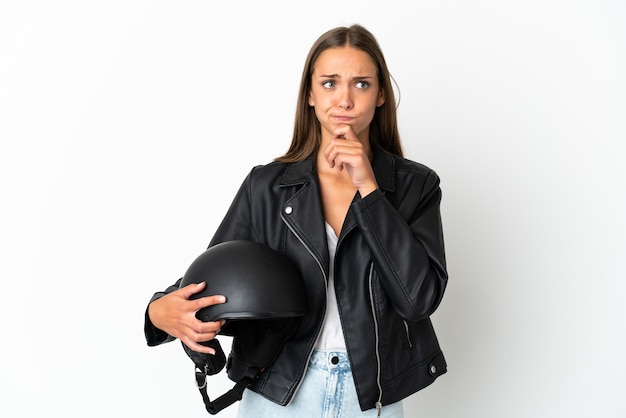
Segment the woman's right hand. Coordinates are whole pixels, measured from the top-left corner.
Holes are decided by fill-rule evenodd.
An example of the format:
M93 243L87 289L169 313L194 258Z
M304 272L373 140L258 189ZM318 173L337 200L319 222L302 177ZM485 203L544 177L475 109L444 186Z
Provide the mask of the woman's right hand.
M219 332L225 321L204 322L196 318L197 311L209 306L226 302L225 295L216 295L190 300L192 295L203 290L206 285L205 281L200 283L188 285L151 302L148 307L148 314L151 321L154 326L170 335L179 339L193 351L210 354L215 354L215 350L199 343L213 339Z

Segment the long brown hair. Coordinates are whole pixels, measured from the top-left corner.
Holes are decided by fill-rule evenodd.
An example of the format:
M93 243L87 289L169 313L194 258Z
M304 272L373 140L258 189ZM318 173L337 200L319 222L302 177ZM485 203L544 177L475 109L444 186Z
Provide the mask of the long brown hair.
M370 126L370 142L386 151L399 156L403 155L397 123L396 104L390 75L381 49L373 34L359 24L346 27L338 27L330 30L320 36L309 51L302 74L297 103L292 142L286 154L275 160L283 162L296 162L304 160L319 149L321 141L321 127L314 110L307 102L312 85L312 76L315 62L321 53L330 48L348 46L368 53L377 67L379 86L383 89L385 100L383 105L377 108Z

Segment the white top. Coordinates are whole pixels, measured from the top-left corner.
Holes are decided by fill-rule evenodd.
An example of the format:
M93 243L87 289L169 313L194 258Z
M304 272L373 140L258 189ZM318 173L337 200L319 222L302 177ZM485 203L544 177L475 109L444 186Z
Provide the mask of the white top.
M346 351L346 346L336 300L334 284L334 262L338 238L330 225L326 223L326 230L329 252L329 262L330 264L326 296L327 300L326 315L322 330L316 343L315 349L325 351Z

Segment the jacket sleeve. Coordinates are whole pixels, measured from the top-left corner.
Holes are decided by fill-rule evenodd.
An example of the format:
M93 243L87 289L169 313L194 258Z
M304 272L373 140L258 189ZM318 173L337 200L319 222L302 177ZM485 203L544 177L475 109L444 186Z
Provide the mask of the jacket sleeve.
M252 239L253 235L250 224L249 207L250 173L241 186L232 203L226 215L210 243L209 247L224 241L238 239ZM144 322L144 333L148 346L154 346L175 340L175 338L154 326L150 320L146 307ZM165 295L178 289L182 277L176 283L169 287L164 291L154 293L149 303Z
M209 245L210 247L219 243L231 240L255 240L256 235L252 227L250 203L252 175L255 169L254 167L240 187L225 216L220 224Z
M379 276L381 284L399 315L409 321L416 321L430 316L441 302L447 283L447 275L440 207L441 196L440 179L432 169L426 176L417 176L413 178L413 183L422 178L424 183L407 185L407 192L400 203L401 209L396 209L379 189L352 204L357 222L370 249L375 268Z
M173 341L175 338L165 332L154 326L151 321L148 314L148 309L146 306L144 322L144 333L148 346L156 346L168 342ZM164 291L154 293L148 304L157 299L165 295L178 289L182 277L174 284L170 286Z

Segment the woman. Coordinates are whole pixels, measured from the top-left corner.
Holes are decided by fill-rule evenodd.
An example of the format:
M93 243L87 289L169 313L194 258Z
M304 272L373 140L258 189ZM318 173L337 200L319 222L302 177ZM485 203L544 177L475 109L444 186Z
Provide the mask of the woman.
M403 416L401 400L427 386L446 371L446 364L429 318L442 300L447 279L440 209L441 192L437 174L423 165L404 159L396 122L395 100L385 59L373 35L360 25L335 28L323 34L312 46L303 71L291 146L287 153L268 165L254 167L247 176L209 246L235 239L258 241L282 253L297 267L305 282L308 310L295 336L285 344L271 368L245 392L239 406L239 417ZM202 289L204 284L177 289L176 285L154 296L147 310L146 336L151 346L179 337L190 348L207 354L212 350L198 343L214 338L223 324L219 322L202 323L195 318L196 310L225 300L221 295L191 301L187 298Z

